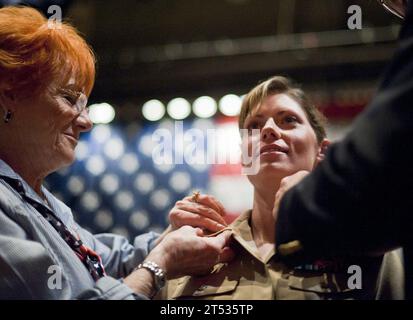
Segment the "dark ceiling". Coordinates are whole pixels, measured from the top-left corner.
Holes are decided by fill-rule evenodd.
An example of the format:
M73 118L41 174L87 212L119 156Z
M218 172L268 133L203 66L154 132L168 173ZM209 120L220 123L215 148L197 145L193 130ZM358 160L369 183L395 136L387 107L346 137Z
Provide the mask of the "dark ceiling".
M98 55L98 75L95 88L91 99L97 101L108 100L122 105L129 101L136 103L151 98L167 99L181 95L190 98L201 94L218 95L230 92L241 94L261 80L275 74L289 75L306 85L326 89L342 83L367 82L373 84L394 50L400 21L383 10L376 0L164 0L125 0L119 1L73 0L66 15L85 35ZM362 30L348 30L347 25L349 5L359 5L362 10Z

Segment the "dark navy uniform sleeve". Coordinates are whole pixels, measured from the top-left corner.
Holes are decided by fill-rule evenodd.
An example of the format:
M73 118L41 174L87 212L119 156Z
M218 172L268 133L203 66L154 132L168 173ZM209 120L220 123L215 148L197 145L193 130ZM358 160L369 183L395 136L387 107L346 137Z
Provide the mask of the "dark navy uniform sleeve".
M410 1L406 19L401 30L399 46L386 72L380 88L371 103L355 122L351 132L344 140L331 146L324 161L308 176L299 184L286 193L281 201L276 228L276 244L282 259L305 259L313 256L347 254L373 254L382 253L398 246L409 247L413 242L413 220L412 216L413 198L413 1Z

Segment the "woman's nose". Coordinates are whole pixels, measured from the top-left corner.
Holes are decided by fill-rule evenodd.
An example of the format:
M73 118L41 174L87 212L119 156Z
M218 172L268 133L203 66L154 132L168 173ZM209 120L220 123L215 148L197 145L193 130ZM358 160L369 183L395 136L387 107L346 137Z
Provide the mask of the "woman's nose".
M269 118L266 122L264 126L261 131L261 140L267 142L271 142L277 140L281 138L281 134L278 127L275 123L273 119L274 118Z
M91 120L87 111L88 110L83 110L80 115L76 118L76 125L80 128L80 132L85 132L90 131L93 126L93 122Z

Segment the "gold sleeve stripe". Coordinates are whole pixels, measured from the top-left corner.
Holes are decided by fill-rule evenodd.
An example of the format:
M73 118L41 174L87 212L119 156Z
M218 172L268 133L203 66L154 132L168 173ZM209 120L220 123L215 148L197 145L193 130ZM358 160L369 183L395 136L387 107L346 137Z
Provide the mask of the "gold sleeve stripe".
M284 255L282 256L290 255L302 250L303 248L303 247L300 241L296 240L283 244L282 244L278 246L278 250L279 254Z

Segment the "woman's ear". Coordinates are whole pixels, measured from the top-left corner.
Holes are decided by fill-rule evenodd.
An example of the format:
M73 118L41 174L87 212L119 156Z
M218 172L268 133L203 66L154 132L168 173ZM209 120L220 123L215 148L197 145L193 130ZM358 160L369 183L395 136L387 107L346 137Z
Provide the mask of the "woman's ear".
M0 104L1 112L6 112L9 110L14 111L16 102L16 98L14 94L10 90L6 90L2 89L4 90L0 90Z
M325 138L324 138L322 142L319 144L317 157L316 158L316 165L322 161L323 160L324 160L326 152L328 148L331 143L331 141Z

